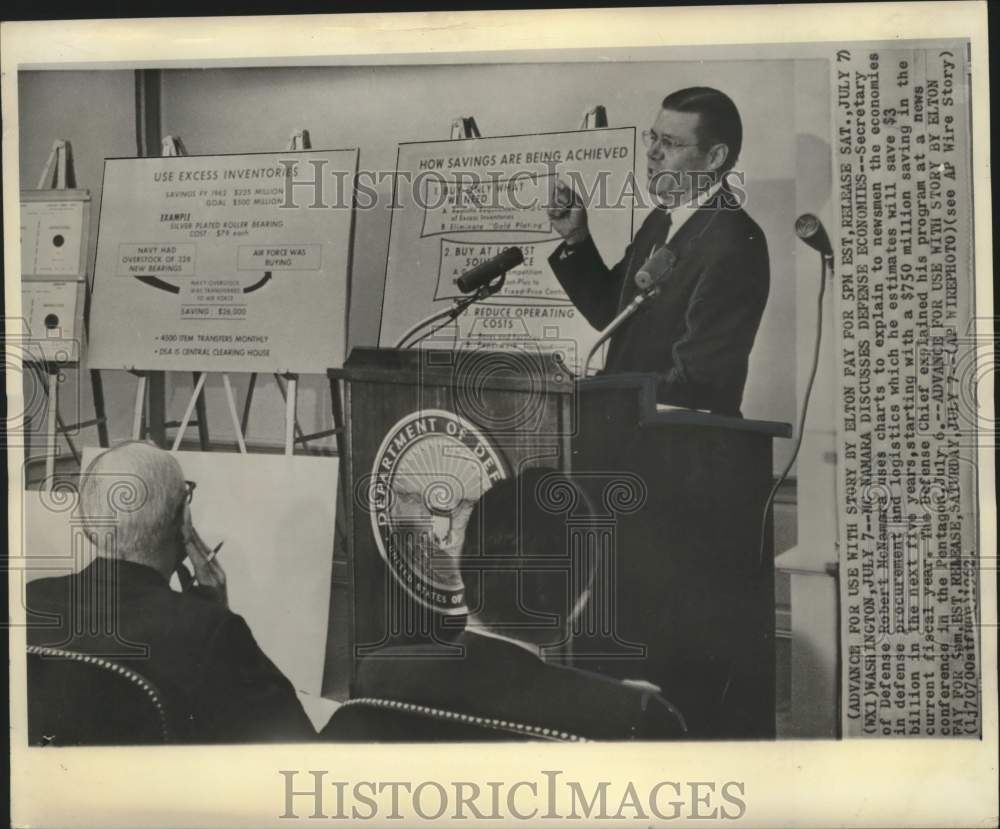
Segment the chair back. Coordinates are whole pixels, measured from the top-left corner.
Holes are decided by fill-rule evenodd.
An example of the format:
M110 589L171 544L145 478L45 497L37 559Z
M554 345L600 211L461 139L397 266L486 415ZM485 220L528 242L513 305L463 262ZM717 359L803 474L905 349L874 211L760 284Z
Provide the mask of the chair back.
M134 745L171 742L167 715L159 692L154 685L134 670L104 658L45 646L28 645L27 650L28 712L29 746Z
M458 742L538 740L556 742L586 742L585 738L547 727L468 714L385 698L364 697L348 700L336 710L321 735L322 740L336 742Z

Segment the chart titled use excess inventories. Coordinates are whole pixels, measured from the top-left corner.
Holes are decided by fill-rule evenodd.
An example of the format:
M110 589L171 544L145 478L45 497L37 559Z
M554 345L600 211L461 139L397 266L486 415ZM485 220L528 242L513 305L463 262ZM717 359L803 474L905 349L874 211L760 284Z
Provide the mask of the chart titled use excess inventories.
M343 361L351 219L351 201L332 197L321 205L289 185L320 173L329 182L349 181L356 171L356 150L306 152L109 160L106 164L95 279L91 362L94 367L163 370L254 371L258 370L320 372Z

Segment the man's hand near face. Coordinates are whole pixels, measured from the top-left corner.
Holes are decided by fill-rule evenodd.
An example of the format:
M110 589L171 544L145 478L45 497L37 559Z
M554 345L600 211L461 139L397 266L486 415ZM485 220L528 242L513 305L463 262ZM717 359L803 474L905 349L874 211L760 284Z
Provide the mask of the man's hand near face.
M205 597L228 607L226 576L221 564L201 538L191 523L190 512L186 510L183 537L185 550L194 570L193 579L182 562L176 571L185 591L195 587Z

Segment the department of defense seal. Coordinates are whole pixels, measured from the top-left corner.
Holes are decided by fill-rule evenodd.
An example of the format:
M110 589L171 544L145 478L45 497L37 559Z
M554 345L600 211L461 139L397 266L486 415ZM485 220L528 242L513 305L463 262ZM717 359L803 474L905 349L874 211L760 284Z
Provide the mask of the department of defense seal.
M372 527L378 550L390 571L406 592L426 606L447 615L466 613L464 588L457 565L473 505L497 481L507 478L507 470L498 452L484 433L466 419L445 410L421 410L403 418L388 431L375 457L368 494Z

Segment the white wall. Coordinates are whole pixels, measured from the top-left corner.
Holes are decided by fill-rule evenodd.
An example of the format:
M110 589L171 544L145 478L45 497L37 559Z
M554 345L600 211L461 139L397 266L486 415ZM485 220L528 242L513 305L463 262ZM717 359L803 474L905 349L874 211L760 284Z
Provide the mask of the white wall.
M744 118L745 138L740 167L747 173L748 211L764 229L771 254L772 292L754 350L743 410L747 417L792 421L796 410L796 314L797 258L803 255L791 229L798 208L797 159L803 147L795 112L795 62L758 60L739 62L675 62L163 70L162 98L163 133L181 136L192 155L284 149L294 128L309 128L314 148L360 147L363 170L394 170L397 142L448 138L452 117L473 114L484 136L577 129L584 110L597 103L606 105L611 126L648 127L664 94L687 85L714 85L734 98ZM22 141L37 149L30 158L22 153L22 176L36 179L46 151L36 148L55 137L75 138L80 184L99 193L100 157L134 154L132 72L96 73L27 73L21 83ZM376 344L391 217L382 205L357 216L349 345ZM249 437L255 441L281 442L283 410L272 382L260 385ZM308 378L299 394L302 426L309 431L330 426L329 394L324 378ZM231 434L219 383L209 388L212 437ZM167 416L178 418L190 390L190 378L176 375ZM130 418L115 399L113 433L127 432ZM776 442L776 466L782 465L790 450L789 441ZM70 89L60 84L56 74L74 76ZM388 181L380 193L383 206L390 200ZM111 392L117 396L132 385L118 383ZM133 401L126 394L124 409L127 413ZM246 381L236 383L239 396ZM620 252L606 251L611 261ZM824 135L825 122L814 131Z

